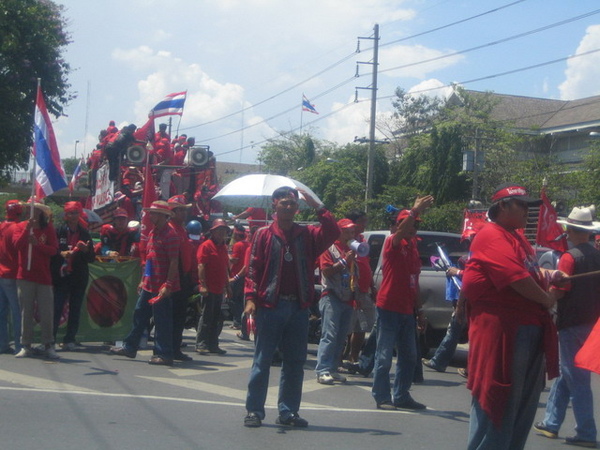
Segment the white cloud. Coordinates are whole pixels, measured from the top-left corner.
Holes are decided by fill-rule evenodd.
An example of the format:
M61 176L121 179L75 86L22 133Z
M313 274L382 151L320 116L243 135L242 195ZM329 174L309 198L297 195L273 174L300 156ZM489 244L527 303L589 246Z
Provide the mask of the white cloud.
M600 53L594 53L589 55L573 58L568 60L565 72L566 79L559 87L561 100L571 100L600 94L600 85L597 83L600 78ZM576 54L586 52L600 48L600 25L592 25L587 28L585 36L582 39L576 51Z
M423 81L416 85L410 88L408 91L409 94L413 94L418 96L425 95L431 97L439 97L443 99L447 98L453 91L453 87L449 86L437 79L429 79Z

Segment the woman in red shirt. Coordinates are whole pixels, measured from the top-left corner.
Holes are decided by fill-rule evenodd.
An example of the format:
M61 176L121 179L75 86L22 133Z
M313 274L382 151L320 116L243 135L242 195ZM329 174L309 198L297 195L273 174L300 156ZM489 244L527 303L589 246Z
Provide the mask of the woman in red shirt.
M58 252L58 242L56 232L50 221L51 209L42 203L34 203L34 213L32 218L16 225L13 237L13 241L18 253L17 287L22 316L22 333L21 342L23 346L16 357L27 357L32 355L32 343L34 335L34 306L37 305L41 329L41 338L45 354L50 359L58 359L54 346L53 327L54 303L50 265L50 258Z

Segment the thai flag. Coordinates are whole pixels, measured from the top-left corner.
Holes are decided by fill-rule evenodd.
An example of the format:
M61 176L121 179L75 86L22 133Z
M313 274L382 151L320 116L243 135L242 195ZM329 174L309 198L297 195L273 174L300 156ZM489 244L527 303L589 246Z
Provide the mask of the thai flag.
M74 189L75 184L84 173L83 170L84 162L84 158L82 157L74 171L70 182L68 188L69 186L69 191L72 193Z
M305 111L310 112L314 114L319 114L315 108L313 104L312 105L307 98L303 93L302 104L302 111Z
M186 98L187 91L183 92L175 93L168 95L153 108L149 113L149 118L154 118L169 115L182 115Z
M41 87L38 87L34 118L34 137L33 154L36 162L35 185L36 197L40 199L68 186L60 157L55 136L43 96Z

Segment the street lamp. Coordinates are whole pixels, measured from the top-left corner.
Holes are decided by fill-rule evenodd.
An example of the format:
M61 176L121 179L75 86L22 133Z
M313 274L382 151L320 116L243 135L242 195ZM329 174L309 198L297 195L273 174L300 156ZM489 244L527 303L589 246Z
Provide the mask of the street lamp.
M76 160L77 158L77 146L80 141L78 140L75 141L75 145L74 156Z

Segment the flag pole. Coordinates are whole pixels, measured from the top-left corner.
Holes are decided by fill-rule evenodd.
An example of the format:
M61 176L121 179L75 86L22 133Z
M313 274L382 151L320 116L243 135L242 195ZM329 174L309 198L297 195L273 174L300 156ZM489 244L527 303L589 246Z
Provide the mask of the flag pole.
M35 191L35 184L37 179L36 174L37 166L36 162L35 141L35 124L34 126L34 134L32 146L32 154L33 158L32 173L33 177L32 182L31 198L30 207L30 213L29 217L30 223L34 217ZM30 271L31 269L32 253L32 244L30 239L28 247L27 270ZM41 78L37 78L37 82L36 99L34 103L34 124L35 122L35 114L37 101L37 97L41 89ZM31 226L30 231L30 236L33 236L33 229Z
M177 125L176 136L179 136L179 128L181 123L184 107L183 105L181 113L179 116L180 118ZM185 92L185 99L187 99L187 89ZM185 103L184 104L185 106Z

